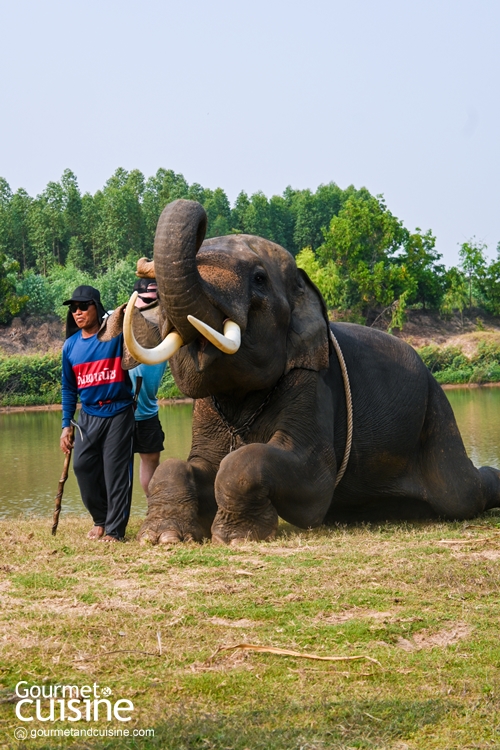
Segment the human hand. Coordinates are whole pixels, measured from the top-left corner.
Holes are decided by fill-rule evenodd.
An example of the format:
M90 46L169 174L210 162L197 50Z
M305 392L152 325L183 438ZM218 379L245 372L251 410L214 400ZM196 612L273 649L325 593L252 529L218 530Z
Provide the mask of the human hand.
M69 454L71 452L73 445L73 431L72 427L65 427L62 431L60 439L60 448L65 454Z

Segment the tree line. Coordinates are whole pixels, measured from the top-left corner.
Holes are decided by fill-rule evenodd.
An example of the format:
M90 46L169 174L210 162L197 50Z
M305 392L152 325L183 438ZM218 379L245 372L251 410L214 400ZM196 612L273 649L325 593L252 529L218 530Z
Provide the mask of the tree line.
M223 188L212 190L195 183L189 185L183 175L163 168L147 180L139 170L118 169L98 192L81 194L75 174L66 169L59 182L50 182L41 194L32 199L22 188L13 193L6 180L0 177L0 323L23 311L34 314L61 313L60 303L78 283L96 283L109 308L127 299L134 277L135 261L142 256L151 256L158 217L167 203L178 198L197 200L204 206L208 217L207 238L235 233L256 234L274 241L288 249L320 288L329 308L345 318L367 323L389 310L392 326L402 326L405 310L412 305L441 311L444 315L478 305L493 314L500 314L500 259L491 262L485 257L486 247L472 239L460 247L460 265L447 269L443 266L432 231L409 230L390 212L382 196L374 196L365 188L341 188L332 182L318 187L316 191L286 188L281 196L266 197L263 193L240 193L232 207Z

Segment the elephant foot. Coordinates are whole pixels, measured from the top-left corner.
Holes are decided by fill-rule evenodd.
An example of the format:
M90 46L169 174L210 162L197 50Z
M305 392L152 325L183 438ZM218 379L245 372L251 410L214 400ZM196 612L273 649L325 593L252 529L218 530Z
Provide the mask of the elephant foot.
M160 520L147 517L138 532L137 539L141 544L154 544L173 545L182 542L201 542L204 537L207 536L202 527L198 522L193 522L186 524L177 521L173 519L164 519Z
M212 542L219 544L229 544L234 546L251 541L270 541L275 538L278 526L278 513L270 503L269 506L259 514L258 518L249 520L241 517L241 515L219 508L212 525Z
M180 533L172 529L170 529L161 533L158 538L158 544L175 544L183 541L182 536Z

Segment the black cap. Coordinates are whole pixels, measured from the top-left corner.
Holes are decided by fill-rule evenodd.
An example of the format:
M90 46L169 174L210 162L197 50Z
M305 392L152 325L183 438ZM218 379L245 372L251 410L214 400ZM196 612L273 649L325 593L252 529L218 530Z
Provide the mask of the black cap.
M69 305L73 302L78 302L93 301L100 304L100 292L95 288L89 285L81 285L75 289L71 298L67 300L62 303L64 305Z
M133 291L137 291L139 294L148 292L148 287L152 286L156 289L157 286L156 279L144 278L140 278L135 281L133 288Z
M89 285L81 285L74 290L71 298L61 303L64 305L69 305L73 302L86 302L93 301L96 307L99 323L100 326L106 314L106 312L101 302L99 290ZM80 330L77 325L70 310L68 309L66 324L66 338L68 338Z

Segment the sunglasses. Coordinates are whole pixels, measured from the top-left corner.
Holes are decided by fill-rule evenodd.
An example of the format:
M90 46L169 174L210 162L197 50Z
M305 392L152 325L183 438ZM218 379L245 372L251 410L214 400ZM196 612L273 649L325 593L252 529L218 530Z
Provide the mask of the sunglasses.
M89 306L94 305L94 301L85 301L83 302L71 302L69 306L70 308L71 313L76 313L78 309L79 310L83 312L87 311L89 307Z

